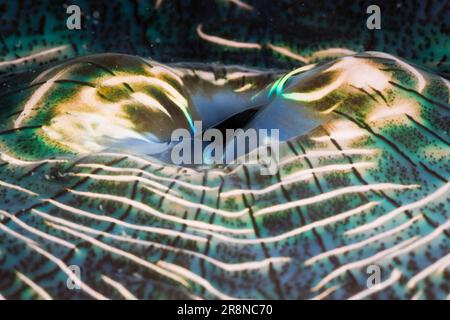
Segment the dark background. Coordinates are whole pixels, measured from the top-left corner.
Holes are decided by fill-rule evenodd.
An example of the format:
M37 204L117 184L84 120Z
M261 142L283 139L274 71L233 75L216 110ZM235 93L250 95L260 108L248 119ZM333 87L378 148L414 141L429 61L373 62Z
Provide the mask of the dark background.
M207 42L199 38L195 29L202 23L204 32L237 41L265 44L270 43L287 47L299 54L307 54L324 48L343 47L357 51L376 50L395 54L417 64L426 66L445 74L450 71L450 1L444 0L425 1L413 0L385 1L353 1L241 0L252 6L254 10L246 10L227 0L163 0L159 8L155 8L156 0L54 1L34 1L30 0L12 1L0 0L0 61L22 56L41 49L70 43L72 48L65 57L101 52L120 52L149 57L162 61L200 61L204 62L219 61L223 63L270 67L289 68L302 63L275 53L264 46L262 50L251 50L227 48ZM82 13L82 30L68 30L66 26L66 7L72 4L80 5ZM381 30L370 30L366 29L367 8L371 3L381 6Z

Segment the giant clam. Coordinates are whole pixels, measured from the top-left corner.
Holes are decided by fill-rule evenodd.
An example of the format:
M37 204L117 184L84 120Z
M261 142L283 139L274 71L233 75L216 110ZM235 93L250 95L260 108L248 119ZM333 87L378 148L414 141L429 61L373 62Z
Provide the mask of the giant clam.
M295 7L288 1L160 1L137 1L129 4L113 0L102 2L77 1L86 14L82 30L64 30L57 24L66 7L57 1L0 3L4 22L0 27L1 60L0 71L0 299L433 299L450 299L450 246L449 163L450 85L448 79L448 5L446 1L393 2L384 4L383 29L373 33L357 26L370 1L311 1ZM173 130L184 129L196 139L208 129L231 129L279 130L277 150L261 145L244 156L269 148L250 163L237 156L230 162L213 163L205 156L200 164L175 164L171 158ZM267 158L276 153L276 170L266 174ZM372 270L381 271L378 285L368 286ZM204 128L194 126L200 120ZM202 144L202 153L210 147Z
M448 268L449 81L387 54L367 52L284 73L241 68L178 64L166 65L131 56L109 54L83 57L60 64L37 75L24 74L6 79L2 99L9 111L2 114L0 141L2 156L1 172L2 256L1 294L6 297L37 297L43 294L60 298L123 298L123 294L139 298L324 298L409 298L413 297L444 298L448 295ZM211 126L249 108L254 112L242 128L280 128L280 155L277 174L261 175L257 164L234 163L220 167L183 167L164 162L146 154L146 146L167 139L167 133L177 126L190 129L193 119L202 119ZM366 289L366 267L377 264L383 271L383 283L377 290ZM65 285L69 265L78 265L82 272L80 290L68 290ZM146 141L135 149L133 139ZM233 101L232 109L223 101Z

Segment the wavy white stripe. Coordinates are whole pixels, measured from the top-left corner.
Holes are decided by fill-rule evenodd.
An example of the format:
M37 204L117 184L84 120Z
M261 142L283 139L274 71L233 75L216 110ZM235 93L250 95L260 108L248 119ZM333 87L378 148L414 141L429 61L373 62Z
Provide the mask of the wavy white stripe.
M198 25L196 31L200 38L209 42L220 45L225 46L236 48L251 49L261 49L262 47L260 44L254 43L239 42L222 38L221 37L209 35L203 32L202 28L202 24Z
M287 159L280 161L279 166L284 166L290 163L299 159L308 158L315 158L324 157L352 155L373 155L378 151L375 149L359 149L355 149L337 150L321 150L309 151L305 154L300 154L292 158Z
M314 287L310 290L315 291L319 290L332 280L338 277L344 273L352 269L360 268L376 261L396 251L397 250L406 246L417 239L419 237L413 237L398 244L388 249L383 250L367 258L346 264L336 269L326 276Z
M311 300L322 300L334 292L338 289L339 289L339 286L331 286L333 287L328 288L321 293L317 295L310 299Z
M16 238L24 242L29 245L37 245L37 243L33 240L26 237L20 234L4 225L5 224L0 223L0 229L7 233L11 236Z
M20 272L19 271L15 271L16 274L18 278L26 284L34 291L44 300L53 300L51 296L41 287L29 278Z
M249 11L253 10L253 6L250 5L242 1L238 0L226 0L229 2L233 3L239 7L245 10L249 10Z
M133 207L161 219L187 225L187 226L199 229L210 230L221 232L225 232L237 234L246 234L254 232L252 229L233 229L225 227L207 223L206 222L189 220L166 214L164 214L156 210L151 207L140 202L123 197L112 195L97 193L77 191L76 190L66 189L71 193L82 196L96 199L100 199L112 201L122 203Z
M299 54L293 52L293 51L286 47L277 46L270 43L268 43L267 46L270 49L280 54L290 58L301 62L307 64L309 63L309 59L304 57Z
M31 112L35 107L37 103L41 100L52 87L55 81L59 79L62 75L68 72L74 65L63 69L57 73L51 78L41 85L39 87L31 96L26 102L24 106L22 111L18 117L14 122L14 128L19 128L25 119Z
M424 291L420 290L410 298L412 299L410 300L421 300L422 294L423 296L423 292Z
M402 274L400 270L396 269L394 269L388 279L362 291L354 295L347 300L360 300L366 298L375 293L383 290L387 288L395 283L401 278Z
M354 250L364 247L389 236L394 235L408 228L418 220L422 218L422 215L419 215L401 225L397 227L387 231L366 239L362 241L344 246L328 251L324 252L309 259L305 261L305 265L309 266L312 265L318 261L334 255L338 255Z
M312 174L329 172L350 170L353 168L364 168L371 167L375 165L375 163L365 162L359 162L361 163L347 164L340 164L330 165L308 169L302 170L281 178L281 181L262 189L237 189L224 192L221 193L221 198L225 198L245 194L249 194L258 195L265 194L278 189L279 187L307 180L313 178Z
M153 167L157 167L157 169L163 168L166 170L171 170L175 172L180 169L180 167L174 166L168 166L154 159L151 160L155 160L152 162L148 159L146 159L130 154L115 152L99 152L91 155L94 156L117 157L127 157L127 160L133 160L139 163L145 164L146 165L150 165ZM183 170L188 174L194 174L199 172L195 170L190 168L184 167L181 169Z
M413 277L408 281L407 286L409 289L414 288L417 284L419 282L423 280L432 274L436 272L442 272L447 268L450 266L450 253L448 254L431 265L424 269Z
M204 191L218 191L219 187L212 187L200 185L197 185L177 179L160 176L144 170L133 168L125 168L113 167L104 165L89 163L87 164L80 164L76 166L78 167L85 168L100 169L111 172L124 173L130 173L141 174L150 178L162 181L166 181L172 183L174 183L187 188L195 190Z
M165 194L162 192L148 187L144 187L144 188L173 202L188 208L200 209L212 213L214 213L220 216L228 218L238 218L248 214L249 210L246 208L240 211L235 212L219 209L213 208L206 205L186 200L169 194Z
M137 176L129 175L102 175L86 173L72 173L69 175L80 177L87 177L94 180L100 180L116 182L140 182L147 185L150 185L161 190L171 192L169 193L179 194L175 191L170 189L166 186L145 178Z
M370 230L380 226L386 222L392 219L401 213L409 210L413 210L424 206L430 203L446 193L450 187L450 183L447 183L436 191L420 200L400 207L395 209L389 213L386 214L369 223L353 229L346 232L345 235L352 235Z
M35 228L30 226L24 222L13 215L7 212L0 209L0 214L4 215L9 218L22 228L42 238L56 243L66 247L70 249L75 249L76 247L75 245L71 243L64 240L41 231Z
M61 46L45 50L26 56L12 60L0 62L0 68L18 64L31 60L35 59L41 56L47 56L50 54L57 52L61 50L66 50L68 47L68 45L63 45Z
M10 164L17 166L22 166L37 165L45 163L64 163L68 161L69 160L57 159L51 159L39 161L26 161L15 158L5 153L0 153L0 159Z
M133 224L125 222L121 220L104 215L99 215L67 205L51 199L45 199L42 201L46 201L59 208L72 213L100 221L114 223L123 227L135 230L158 234L167 236L178 237L184 239L204 243L208 242L206 238L188 234L189 233L174 231L175 230L139 225Z
M12 189L26 193L33 196L38 196L38 194L32 191L21 187L17 185L8 183L1 180L0 181L0 186L6 187L7 188Z
M406 185L387 183L380 183L378 184L364 185L345 187L308 198L298 200L264 208L257 211L254 214L255 217L260 216L293 208L307 205L327 200L344 194L365 192L373 190L375 191L384 190L397 190L417 188L420 186L418 185Z
M147 246L151 246L177 253L181 253L202 259L228 272L234 272L256 270L267 267L272 263L287 263L291 261L291 259L287 257L273 257L258 261L254 261L238 263L226 263L210 257L204 254L197 252L151 241L136 239L126 236L120 236L77 224L64 219L55 217L35 209L33 209L32 212L47 220L82 232L94 234L124 242L132 243Z
M380 202L370 202L361 206L339 214L334 215L328 218L324 219L305 225L282 234L276 236L258 239L238 239L219 234L215 234L208 231L201 231L211 235L215 238L219 239L225 242L241 244L252 244L271 243L287 239L288 238L296 236L308 231L312 230L313 228L322 227L332 223L340 221L369 209L376 205Z
M68 266L60 259L38 246L38 244L32 240L28 238L21 235L0 223L0 229L26 243L30 248L51 261L57 265L68 277L70 279L80 286L81 290L82 290L95 299L103 300L107 299L106 297L91 288L86 284L72 272L68 270L70 270Z
M227 295L221 292L212 286L210 282L192 272L187 269L177 265L160 260L156 263L161 267L176 273L185 278L201 286L211 293L216 296L220 299L228 300L237 299Z
M105 275L102 275L101 277L103 281L115 289L127 300L139 300L129 291L120 283L112 279Z
M404 254L408 252L426 244L432 241L448 230L450 230L450 220L448 220L443 224L436 228L434 231L427 235L421 238L417 241L403 249L398 251L394 254L389 257L390 258Z
M142 259L137 256L123 250L113 247L95 239L85 234L63 226L50 222L48 222L49 225L58 230L60 230L79 238L90 243L95 246L116 255L121 256L134 262L160 275L170 279L182 285L187 286L187 282L183 279L178 276L171 273L161 268L154 264Z

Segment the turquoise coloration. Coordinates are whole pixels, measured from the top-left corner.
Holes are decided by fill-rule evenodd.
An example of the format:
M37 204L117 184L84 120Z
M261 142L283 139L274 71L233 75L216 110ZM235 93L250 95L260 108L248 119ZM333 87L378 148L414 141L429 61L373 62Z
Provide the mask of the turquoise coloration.
M393 2L383 6L382 31L354 27L365 22L364 11L370 0L349 4L345 1L314 1L295 8L289 1L249 1L246 10L229 1L164 1L156 7L154 1L133 3L76 1L85 14L82 31L73 31L60 26L66 8L59 1L29 2L1 2L5 22L0 27L0 72L0 298L11 299L362 299L448 299L450 295L450 87L448 79L448 2ZM267 158L261 157L254 162L177 166L170 161L171 133L180 127L198 136L193 124L201 119L204 128L280 129L279 149L270 149L270 157L276 158L276 173L263 175ZM367 287L369 270L380 269L380 286ZM70 266L79 267L80 277L73 278ZM239 45L252 43L254 47L229 47L230 40ZM70 280L81 287L74 290L67 285ZM197 32L199 24L211 39Z

